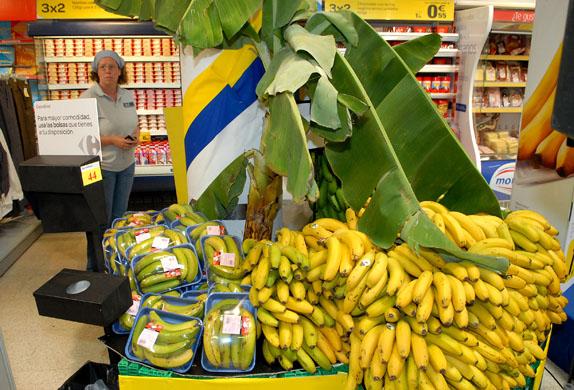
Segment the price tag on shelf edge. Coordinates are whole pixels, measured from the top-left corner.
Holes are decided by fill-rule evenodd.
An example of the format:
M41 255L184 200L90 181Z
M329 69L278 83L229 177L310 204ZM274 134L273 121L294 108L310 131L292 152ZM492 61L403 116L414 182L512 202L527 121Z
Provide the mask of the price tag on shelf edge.
M82 182L84 187L94 183L102 180L102 175L99 161L87 164L80 167L82 179Z
M167 272L177 270L182 268L182 265L178 263L177 258L174 256L165 256L160 259L160 261L165 272Z
M240 315L230 314L224 314L223 317L222 334L228 334L237 335L241 334L242 322L242 318Z
M155 351L154 350L153 348L156 342L159 335L159 332L156 331L151 329L147 328L143 329L137 341L137 345L141 346L151 351Z
M323 3L325 11L351 10L355 12L365 19L374 20L390 20L413 21L454 21L454 0L388 0L375 2L371 0L328 0Z
M168 237L160 236L156 236L153 241L152 244L152 248L160 249L161 250L165 249L169 246L170 240Z

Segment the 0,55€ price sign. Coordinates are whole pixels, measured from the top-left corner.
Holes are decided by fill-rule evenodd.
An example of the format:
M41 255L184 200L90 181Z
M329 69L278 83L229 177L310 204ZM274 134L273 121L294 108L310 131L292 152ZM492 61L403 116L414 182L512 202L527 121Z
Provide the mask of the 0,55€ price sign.
M82 178L83 185L86 186L102 180L102 175L99 161L87 164L80 167Z
M351 10L355 12L365 19L374 20L429 21L454 21L454 0L380 0L376 1L370 0L326 0L324 4L325 11Z

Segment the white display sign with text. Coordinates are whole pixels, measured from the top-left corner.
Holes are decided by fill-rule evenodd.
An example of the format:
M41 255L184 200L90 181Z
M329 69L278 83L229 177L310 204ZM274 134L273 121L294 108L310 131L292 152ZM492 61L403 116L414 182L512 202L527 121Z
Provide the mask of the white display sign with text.
M96 98L88 99L61 100L49 101L39 101L34 104L34 108L39 151L39 155L97 155L101 156L101 149L97 105Z

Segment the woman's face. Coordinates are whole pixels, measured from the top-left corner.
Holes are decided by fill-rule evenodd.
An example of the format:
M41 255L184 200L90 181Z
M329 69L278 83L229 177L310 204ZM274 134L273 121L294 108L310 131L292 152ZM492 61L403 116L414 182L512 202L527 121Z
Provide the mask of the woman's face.
M105 86L117 86L118 80L121 72L119 67L117 63L110 57L104 57L99 62L97 71L99 79L99 83Z

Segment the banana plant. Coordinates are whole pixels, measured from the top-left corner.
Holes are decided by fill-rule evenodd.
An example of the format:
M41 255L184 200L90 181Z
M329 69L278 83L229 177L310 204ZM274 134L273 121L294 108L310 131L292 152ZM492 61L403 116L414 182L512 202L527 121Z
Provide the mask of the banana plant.
M393 245L398 235L415 248L421 246L434 248L449 256L470 260L502 273L509 266L506 260L470 254L460 249L438 230L418 205L419 199L440 201L450 208L467 214L482 212L499 215L500 211L497 200L485 181L475 168L428 96L413 76L438 50L441 39L436 35L429 35L393 48L360 17L352 12L323 13L315 11L315 1L247 0L146 0L137 2L142 9L152 7L156 13L150 19L196 50L212 47L225 48L251 44L257 49L266 71L257 87L257 95L267 108L259 153L249 152L231 164L229 169L237 171L239 166L247 166L252 180L248 202L246 236L260 238L271 233L268 216L275 214L280 196L280 177L287 177L287 189L296 201L315 200L318 190L313 175L312 163L307 146L307 134L312 133L325 139L328 161L341 182L346 200L356 211L370 201L358 225L379 247L388 248ZM197 202L212 211L218 207L208 206L215 197L211 190L220 190L229 176L224 170ZM136 16L134 0L96 0L113 12L128 9ZM295 98L306 94L311 100L310 121L301 116ZM262 26L256 31L249 19L260 6ZM346 48L345 56L337 50L337 42ZM233 196L223 196L232 203ZM252 159L253 163L237 162Z

